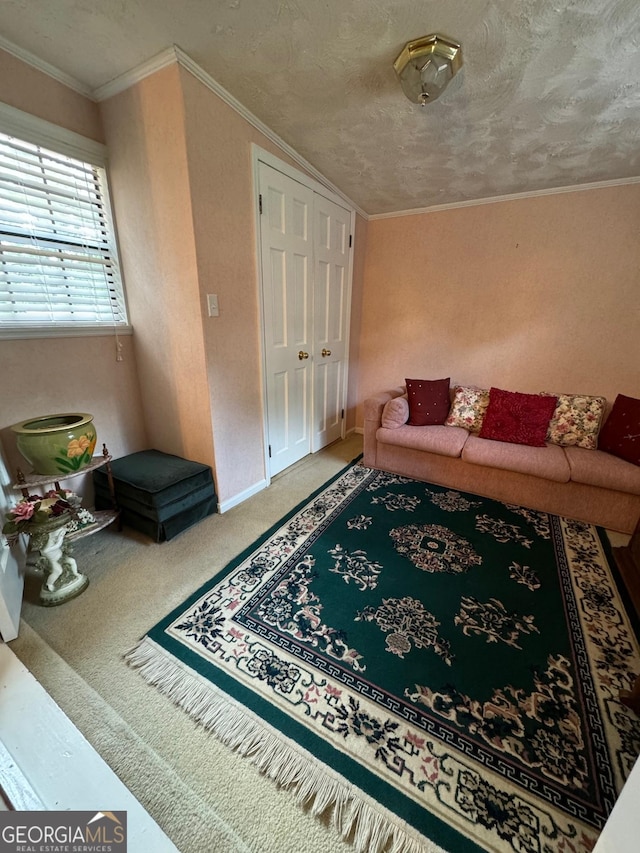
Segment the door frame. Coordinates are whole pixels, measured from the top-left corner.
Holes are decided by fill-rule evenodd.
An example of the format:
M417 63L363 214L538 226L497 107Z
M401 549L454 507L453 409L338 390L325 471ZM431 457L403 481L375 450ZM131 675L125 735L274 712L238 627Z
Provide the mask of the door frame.
M343 379L342 396L345 417L342 421L341 437L346 438L346 410L348 386L351 312L356 212L351 203L313 178L290 165L253 142L251 146L253 181L255 250L260 328L260 367L262 396L263 446L265 479L267 487L271 481L269 454L269 440L266 374L266 351L265 328L264 292L261 257L261 228L259 198L260 193L259 164L262 163L296 181L348 211L350 215L350 232L352 243L348 258L347 278L346 335L345 345L346 351L346 366ZM315 278L315 257L312 271ZM314 402L312 398L312 418Z

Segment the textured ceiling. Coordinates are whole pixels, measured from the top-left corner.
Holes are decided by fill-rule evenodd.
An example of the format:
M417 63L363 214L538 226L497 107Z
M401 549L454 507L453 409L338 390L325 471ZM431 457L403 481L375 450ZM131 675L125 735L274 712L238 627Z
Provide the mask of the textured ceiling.
M84 0L1 0L0 36L95 89L175 44L365 211L374 214L640 175L640 15L636 0L311 0ZM422 109L405 98L391 64L406 41L438 30L462 42L465 66L438 101Z

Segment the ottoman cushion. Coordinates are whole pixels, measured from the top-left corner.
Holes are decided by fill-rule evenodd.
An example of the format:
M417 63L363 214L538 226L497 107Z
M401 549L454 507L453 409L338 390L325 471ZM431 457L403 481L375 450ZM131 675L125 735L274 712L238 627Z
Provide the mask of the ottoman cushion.
M157 542L169 539L216 510L216 499L211 468L207 465L155 450L145 450L111 461L116 504L121 512L123 522L152 536ZM102 466L93 472L96 509L109 507L111 503L106 466Z

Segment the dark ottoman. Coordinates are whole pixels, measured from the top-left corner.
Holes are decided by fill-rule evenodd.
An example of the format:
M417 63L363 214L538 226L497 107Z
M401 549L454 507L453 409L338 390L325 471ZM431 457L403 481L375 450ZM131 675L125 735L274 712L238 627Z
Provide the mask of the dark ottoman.
M112 460L111 464L116 502L124 523L146 534L158 542L168 540L216 511L216 498L211 468L204 464L191 461L155 450L145 450ZM112 509L106 466L102 466L93 471L96 509Z

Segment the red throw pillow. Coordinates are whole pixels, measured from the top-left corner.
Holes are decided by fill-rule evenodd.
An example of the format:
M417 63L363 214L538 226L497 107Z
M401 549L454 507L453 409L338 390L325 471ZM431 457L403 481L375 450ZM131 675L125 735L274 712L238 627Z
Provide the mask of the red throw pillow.
M598 448L619 457L636 465L640 465L640 400L620 394L616 398L612 409L605 423L600 432L598 440Z
M545 447L548 427L557 403L557 397L552 396L506 391L492 387L490 391L489 403L480 432L478 437L488 439L540 447Z
M409 406L409 417L408 424L417 426L432 425L442 425L447 417L450 409L450 378L436 380L405 379Z

